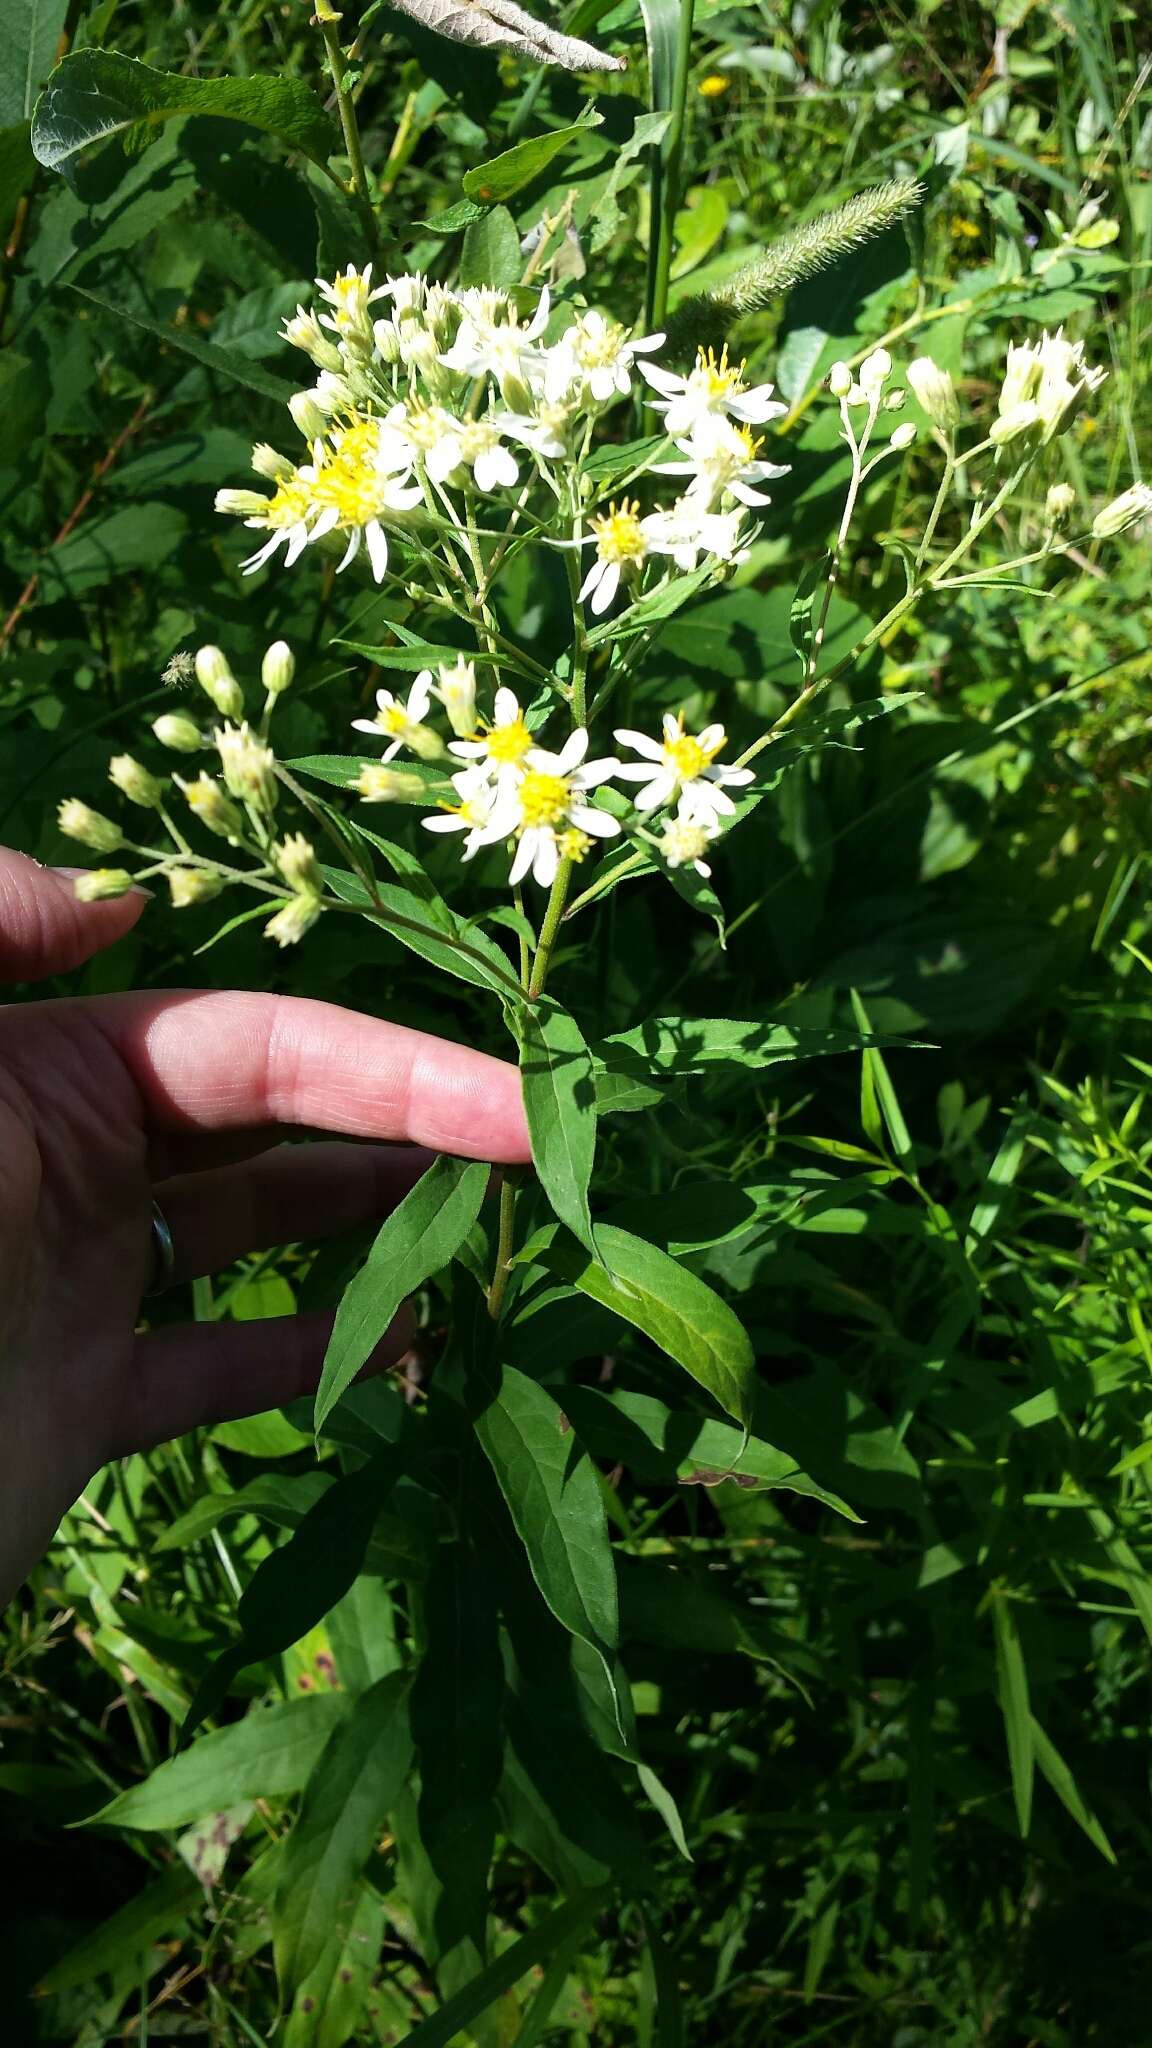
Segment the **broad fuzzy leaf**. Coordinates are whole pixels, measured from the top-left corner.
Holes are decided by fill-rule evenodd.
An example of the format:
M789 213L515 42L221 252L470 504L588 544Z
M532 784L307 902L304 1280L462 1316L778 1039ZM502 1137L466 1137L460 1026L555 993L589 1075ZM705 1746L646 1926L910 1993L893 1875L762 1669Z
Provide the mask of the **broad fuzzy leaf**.
M625 69L624 62L579 39L567 36L543 23L510 0L391 0L391 4L425 27L453 41L485 49L506 49L531 61L555 65L571 71L615 71Z

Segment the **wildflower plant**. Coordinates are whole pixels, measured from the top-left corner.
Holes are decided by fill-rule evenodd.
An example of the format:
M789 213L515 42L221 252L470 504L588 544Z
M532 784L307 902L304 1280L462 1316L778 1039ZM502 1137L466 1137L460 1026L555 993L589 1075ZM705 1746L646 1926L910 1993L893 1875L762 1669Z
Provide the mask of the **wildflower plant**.
M757 1018L640 1015L606 1035L589 1005L567 1001L566 966L592 933L610 946L614 891L642 882L661 938L702 913L723 932L724 867L740 860L740 828L798 763L909 701L897 691L866 700L847 686L920 604L970 588L1029 589L1064 558L1150 518L1152 494L1140 484L1093 511L1058 474L1060 444L1104 377L1063 330L1010 341L992 399L972 397L930 353L871 347L829 369L818 402L838 432L848 477L833 529L790 600L796 688L776 716L755 718L724 682L667 692L680 618L726 584L755 591L790 516L794 417L769 370L749 367L732 334L766 299L899 221L918 200L915 181L899 179L798 231L719 290L666 310L668 187L654 221L648 316L550 261L568 224L546 221L513 284L347 261L282 323L302 368L276 443L252 448L254 482L222 481L215 502L222 548L243 532L237 588L310 577L327 593L329 645L306 652L277 639L248 676L207 623L180 706L157 715L138 750L112 757L107 812L73 796L60 805L59 829L102 860L75 885L87 899L162 880L178 913L218 905L224 928L258 918L273 948L300 949L329 921L355 919L467 989L508 1034L520 1064L533 1167L492 1185L485 1163L438 1159L382 1228L339 1306L312 1417L318 1437L351 1454L328 1491L257 1571L240 1607L239 1631L199 1686L189 1723L213 1715L240 1672L289 1648L357 1583L375 1524L402 1485L428 1509L434 1554L410 1574L414 1620L403 1666L366 1693L399 1759L389 1798L453 1900L451 1951L481 1964L497 1767L461 1825L423 1756L413 1831L409 1726L429 1745L428 1678L454 1615L489 1617L476 1683L511 1716L549 1658L577 1729L635 1779L678 1845L681 1817L642 1750L620 1653L619 1603L601 1464L650 1455L697 1484L782 1484L852 1513L771 1444L752 1340L722 1290L693 1269L694 1230L645 1235L643 1215L618 1213L598 1172L617 1118L656 1114L670 1085L712 1067L753 1076L772 1062L874 1047L870 1026L814 1031ZM883 535L892 573L884 612L845 643L830 632L866 496L913 460L934 485L923 529ZM427 1392L409 1404L395 1387L364 1423L355 1382L406 1295L420 1300ZM332 665L362 662L359 713L327 732L328 752L301 756L280 743L284 707L298 691L322 705ZM604 1391L583 1373L579 1317L607 1318L614 1384ZM333 64L356 201L367 204L345 71ZM277 1966L294 1994L317 1965L321 1948L284 1939ZM475 9L471 40L522 36L519 8ZM561 592L555 637L528 630L526 591ZM1018 545L1004 538L1039 476L1044 518ZM290 1844L279 1904L308 1877Z

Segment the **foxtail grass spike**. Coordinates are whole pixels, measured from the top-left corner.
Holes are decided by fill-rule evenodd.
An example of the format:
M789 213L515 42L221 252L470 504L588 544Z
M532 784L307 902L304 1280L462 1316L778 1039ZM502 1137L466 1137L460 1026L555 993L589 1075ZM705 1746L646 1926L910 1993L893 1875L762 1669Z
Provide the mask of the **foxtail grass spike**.
M696 347L719 343L738 320L767 306L772 300L841 259L863 243L878 236L913 210L923 195L923 186L912 177L894 178L858 194L825 215L795 227L744 267L723 288L685 300L667 322L669 351L689 356Z

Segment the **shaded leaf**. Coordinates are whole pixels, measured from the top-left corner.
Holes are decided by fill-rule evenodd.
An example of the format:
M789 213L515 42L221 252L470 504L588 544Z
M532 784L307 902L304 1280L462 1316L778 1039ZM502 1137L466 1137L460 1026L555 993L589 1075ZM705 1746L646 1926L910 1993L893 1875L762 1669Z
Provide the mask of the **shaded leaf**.
M297 1793L306 1782L332 1732L348 1706L340 1693L316 1693L305 1698L254 1709L242 1720L201 1737L194 1747L160 1764L147 1779L123 1792L90 1818L92 1822L148 1831L181 1827L212 1811L225 1810L252 1798L281 1798Z
M596 1144L596 1096L591 1055L576 1020L551 998L541 997L534 1005L524 1006L520 1026L520 1060L524 1104L536 1173L556 1215L594 1252L588 1195Z

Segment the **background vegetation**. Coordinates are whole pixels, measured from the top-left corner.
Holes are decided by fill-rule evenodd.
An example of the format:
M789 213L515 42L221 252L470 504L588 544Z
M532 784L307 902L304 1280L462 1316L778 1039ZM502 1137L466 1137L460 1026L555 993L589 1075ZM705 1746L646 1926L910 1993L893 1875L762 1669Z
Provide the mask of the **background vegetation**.
M1152 1116L1148 1103L1149 535L1044 570L1048 596L971 589L876 647L852 695L917 694L788 774L716 867L727 942L651 880L620 893L568 974L573 1001L605 1033L675 1009L821 1025L852 1022L850 992L899 1050L673 1083L657 1114L606 1121L604 1191L734 1300L763 1359L759 1434L782 1454L774 1468L700 1485L698 1460L650 1425L659 1362L631 1360L635 1455L601 1474L619 1563L626 1663L644 1768L618 1757L552 1634L540 1628L484 1500L454 1543L431 1493L404 1481L353 1590L295 1647L235 1678L221 1730L259 1699L309 1705L273 1771L268 1721L154 1779L252 1574L338 1470L389 1435L388 1388L359 1395L318 1469L302 1412L222 1427L100 1474L3 1628L0 1798L12 1892L0 1932L0 2023L6 2043L131 2041L596 2043L1137 2044L1149 2040L1148 1686L1152 1606ZM332 579L310 569L241 582L242 535L212 518L211 495L279 425L277 388L300 370L274 336L315 273L362 260L465 277L567 205L566 266L621 318L643 318L651 184L635 123L668 102L670 10L584 0L564 24L627 58L627 70L593 79L455 47L378 4L360 19L352 71L379 246L341 184L282 140L205 107L116 135L63 182L31 158L26 120L56 55L102 45L189 80L298 78L325 93L319 33L302 5L3 0L0 165L3 265L0 831L8 842L64 863L55 802L98 790L109 752L180 687L163 674L175 651L217 640L240 674L283 635L302 662L280 737L299 756L329 747L377 679L332 643ZM1008 340L1063 321L1112 375L1035 489L1065 474L1090 505L1129 484L1148 445L1152 130L1141 10L1118 1L701 5L693 39L671 303L721 282L778 232L895 170L923 177L926 202L911 222L740 323L738 349L791 403L767 534L734 586L679 619L658 660L666 706L716 704L736 735L781 710L797 680L787 618L796 577L825 548L847 467L819 386L830 362L881 342L946 362L972 409L991 404ZM155 911L81 986L280 983L479 1043L489 1020L378 936L327 919L307 947L275 959L251 928ZM402 1668L425 1646L419 1784L383 1800L344 1890L283 1890L297 1802L338 1710ZM923 446L877 478L844 583L838 631L885 610L892 562L877 536L919 538L937 477ZM335 1300L368 1238L251 1262L194 1293L196 1315L254 1317ZM573 124L590 100L604 118L463 235L469 173L517 140ZM592 1314L523 1337L585 1385L580 1426L592 1452L614 1326ZM349 1809L304 1799L312 1840L341 1841ZM697 1183L709 1185L707 1242L678 1222ZM433 1374L444 1307L427 1299L422 1369ZM508 1666L485 1604L498 1584Z

